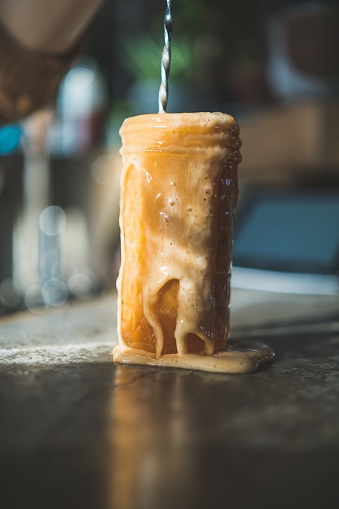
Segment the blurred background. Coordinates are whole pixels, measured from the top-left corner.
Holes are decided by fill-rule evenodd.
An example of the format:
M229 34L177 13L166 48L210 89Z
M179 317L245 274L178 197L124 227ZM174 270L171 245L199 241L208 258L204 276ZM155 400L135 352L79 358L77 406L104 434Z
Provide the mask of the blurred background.
M240 197L235 226L233 286L297 293L336 294L339 290L339 2L262 0L175 0L174 5L174 23L168 111L220 111L232 114L240 124L243 161L239 169ZM119 129L124 117L156 111L163 37L163 19L165 3L157 0L106 0L88 29L82 53L64 78L53 106L38 112L19 124L0 128L0 316L23 308L39 314L73 299L81 299L114 288L119 265L119 180L121 167Z

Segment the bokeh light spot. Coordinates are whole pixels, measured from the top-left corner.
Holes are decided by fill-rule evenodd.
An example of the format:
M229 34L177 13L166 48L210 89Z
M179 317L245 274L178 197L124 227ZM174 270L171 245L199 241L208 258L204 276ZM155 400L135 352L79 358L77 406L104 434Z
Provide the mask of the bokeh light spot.
M61 231L65 228L66 222L66 215L62 208L58 206L50 206L43 210L41 214L40 213L39 223L41 230L47 235L51 236L55 236L61 233Z
M22 127L15 125L8 125L0 129L0 155L6 155L16 150L20 144L22 133Z

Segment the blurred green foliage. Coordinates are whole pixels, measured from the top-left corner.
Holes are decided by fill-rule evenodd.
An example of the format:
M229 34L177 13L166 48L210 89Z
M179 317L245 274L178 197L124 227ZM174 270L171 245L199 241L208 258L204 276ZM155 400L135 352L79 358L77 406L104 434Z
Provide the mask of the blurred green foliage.
M262 62L265 58L265 47L263 29L264 20L257 2L249 0L178 0L173 3L173 20L172 57L171 78L187 83L201 81L202 77L213 72L218 72L216 67L228 67L249 62ZM125 68L133 78L142 79L159 78L160 64L163 42L163 18L165 3L159 8L160 3L144 0L147 18L135 35L126 34L120 42L119 50L120 58Z

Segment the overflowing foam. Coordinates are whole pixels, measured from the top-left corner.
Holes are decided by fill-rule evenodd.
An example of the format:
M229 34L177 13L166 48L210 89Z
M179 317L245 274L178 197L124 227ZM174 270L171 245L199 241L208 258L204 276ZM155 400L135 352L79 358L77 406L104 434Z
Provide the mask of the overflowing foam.
M116 350L114 359L122 362L122 356L149 362L172 363L186 367L199 361L200 366L213 363L210 356L223 350L228 338L232 235L232 215L237 199L237 166L240 160L238 126L232 117L219 113L171 114L144 115L127 119L121 129L123 167L121 185L121 212L120 219L122 246L122 258L118 284L119 299L118 328L120 347ZM220 353L219 358L226 356Z

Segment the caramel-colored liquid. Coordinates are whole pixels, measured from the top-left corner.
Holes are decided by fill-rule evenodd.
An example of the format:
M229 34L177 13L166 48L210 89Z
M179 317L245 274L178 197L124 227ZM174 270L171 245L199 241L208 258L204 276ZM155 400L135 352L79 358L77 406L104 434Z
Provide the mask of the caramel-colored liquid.
M212 372L217 373L242 374L254 373L260 366L273 360L274 356L273 350L266 344L257 342L229 339L225 350L217 352L210 356L200 353L188 353L182 356L178 354L165 354L156 359L155 355L145 351L127 348L121 345L117 345L113 352L113 361L121 363L154 366L172 368L179 368Z
M238 127L233 118L222 113L183 113L171 114L144 115L127 119L121 127L123 167L121 185L121 213L120 217L122 258L118 284L118 329L120 348L115 352L114 360L125 363L127 357L135 363L150 363L160 365L179 365L185 367L212 370L211 366L217 357L212 354L219 352L218 359L224 359L223 350L229 337L229 311L232 244L232 216L237 200L237 166L240 161ZM223 371L230 369L230 362L223 362Z

